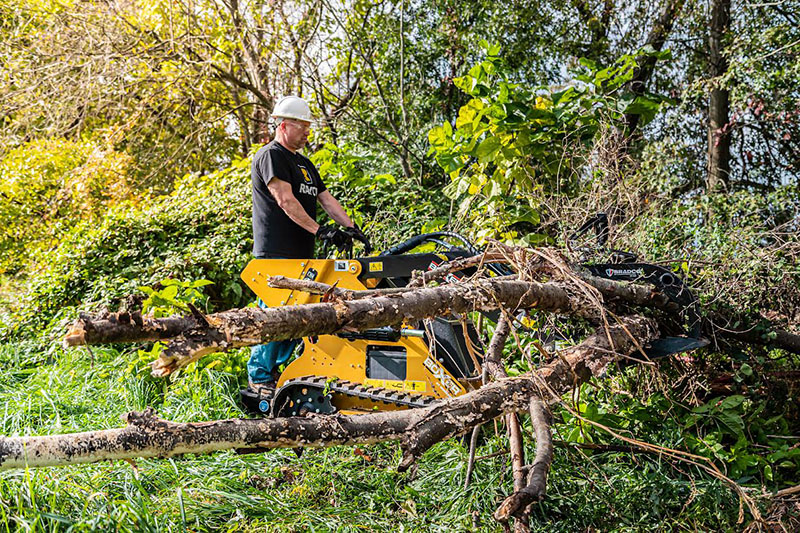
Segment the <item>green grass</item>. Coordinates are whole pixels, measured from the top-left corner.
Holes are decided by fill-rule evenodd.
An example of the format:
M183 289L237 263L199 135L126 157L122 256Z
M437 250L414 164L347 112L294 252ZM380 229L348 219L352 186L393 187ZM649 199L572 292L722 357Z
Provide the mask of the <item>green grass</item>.
M478 462L470 488L463 490L467 451L455 441L439 444L423 457L415 474L396 472L401 453L397 444L388 443L362 448L369 460L348 447L306 450L300 459L290 449L243 456L228 452L163 460L139 460L136 469L124 462L0 472L0 531L475 531L502 531L490 516L498 504L510 492L512 483L507 455ZM110 348L95 348L93 364L87 350L21 343L0 345L0 405L3 435L43 435L122 426L119 415L151 405L167 420L188 421L244 416L235 401L243 376L207 367L184 373L171 382L148 377L142 364L132 365L138 354ZM737 530L738 502L727 487L698 473L648 457L611 453L588 455L557 448L546 501L533 508L533 531L650 531ZM486 455L506 446L489 431L477 455ZM226 356L241 365L246 350Z

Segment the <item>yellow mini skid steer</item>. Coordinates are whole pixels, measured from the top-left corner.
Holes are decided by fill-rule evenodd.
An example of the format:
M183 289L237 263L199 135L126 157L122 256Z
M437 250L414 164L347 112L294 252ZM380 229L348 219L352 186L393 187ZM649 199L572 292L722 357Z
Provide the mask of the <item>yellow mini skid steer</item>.
M242 401L249 410L272 416L294 416L309 413L360 412L403 409L429 405L439 399L461 395L478 386L482 352L477 332L468 318L455 315L426 320L396 328L383 328L305 338L300 355L286 366L279 378L273 397L247 390L242 391ZM242 279L268 307L319 303L321 296L300 291L268 287L269 277L277 275L320 282L346 289L359 290L404 287L415 270L429 270L447 261L480 253L464 238L452 232L438 232L414 237L376 256L350 259L256 259L251 261L241 274ZM423 244L432 242L446 248L444 252L411 254L405 253ZM492 265L498 274L512 273L506 265ZM451 274L451 280L460 279L470 271ZM462 241L460 246L449 244L445 239Z

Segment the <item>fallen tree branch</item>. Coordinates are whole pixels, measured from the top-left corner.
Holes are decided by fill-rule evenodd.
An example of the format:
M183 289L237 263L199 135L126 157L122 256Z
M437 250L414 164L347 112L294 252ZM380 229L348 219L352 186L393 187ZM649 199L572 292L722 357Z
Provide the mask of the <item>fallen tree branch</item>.
M406 287L365 290L360 291L340 288L324 283L310 280L290 278L281 275L269 276L268 285L273 288L279 288L293 290L297 290L308 293L321 295L332 294L336 297L341 299L348 300L397 294L412 291Z
M163 340L175 339L154 367L154 374L163 376L211 352L289 338L298 338L312 334L330 334L347 328L364 329L435 316L448 312L487 311L506 305L512 309L533 308L560 313L592 317L597 303L580 298L572 289L577 281L584 283L601 293L605 303L623 302L629 305L654 308L673 313L680 310L676 304L650 286L609 280L578 272L572 278L544 283L498 278L426 289L405 288L374 291L350 291L333 287L333 294L344 300L364 300L374 303L333 302L323 311L306 306L285 308L232 310L205 316L209 325L193 316L160 318L134 317L122 312L99 320L83 314L63 340L66 346ZM780 348L800 354L800 336L774 327L768 333L714 328L712 334L738 341ZM327 293L332 286L274 277L272 282L279 286L304 290L314 293ZM395 311L390 323L377 318L385 309ZM318 322L324 324L324 330L314 331ZM417 291L444 291L439 293L421 293ZM472 260L479 261L483 256L473 256ZM436 299L441 300L441 305L434 305ZM498 290L497 298L489 296Z
M512 516L526 516L530 505L543 499L546 493L547 478L553 457L553 445L550 427L548 410L543 400L533 397L530 402L530 408L531 418L535 433L536 443L536 455L533 463L528 471L528 486L518 489L503 502L494 514L495 519L499 521L506 521Z
M566 282L546 283L485 279L476 282L428 288L374 298L264 309L260 308L235 309L205 316L205 324L193 317L182 317L186 328L174 338L153 365L153 374L159 376L167 375L209 353L273 341L336 333L348 329L361 330L431 317L475 311L487 311L503 307L513 312L519 309L532 308L576 316L591 316L596 312L586 303L573 295ZM160 319L146 319L141 327L133 322L122 327L118 321L109 319L96 321L83 316L73 327L63 342L68 346L165 339L165 328L160 327Z
M468 458L467 463L467 468L465 476L464 487L465 491L469 487L476 460L476 451L481 425L476 425L472 430L469 442Z
M782 489L776 492L774 496L777 497L783 497L791 495L800 493L800 485L796 485L789 488Z
M526 479L526 474L524 452L524 446L519 419L516 413L505 414L511 459L514 494L524 490ZM517 519L515 520L514 529L516 533L524 533L529 531L529 517L527 513L523 511L517 515ZM497 520L503 522L507 522L509 517L499 518L497 511L494 515Z
M405 451L399 470L405 470L432 445L504 414L528 409L530 398L546 388L565 394L576 382L582 382L603 371L617 356L610 351L606 331L589 336L583 343L564 351L561 357L532 373L491 383L480 389L427 408L349 416L342 415L299 417L272 419L237 419L195 423L175 423L157 419L153 411L127 414L125 428L62 435L23 437L0 437L0 468L36 467L145 457L168 457L190 453L208 453L226 449L315 447L337 445L367 444L398 439ZM626 328L643 343L659 336L654 320L639 317L625 318ZM623 354L635 350L635 345L621 326L614 325L608 331L617 350Z
M631 354L636 348L636 343L625 330L626 326L630 333L642 342L648 342L658 337L656 322L642 317L622 318L623 324L615 325L595 333L578 345L563 351L557 359L530 374L532 379L525 391L524 405L520 407L518 403L522 398L495 398L496 402L514 401L517 408L503 411L504 412L527 410L530 397L539 395L541 390L551 389L555 394L563 394L574 386L584 382L592 375L602 376L609 364L617 359L617 354ZM466 427L459 425L459 421L444 412L438 412L434 409L435 416L431 418L430 423L421 426L408 435L404 456L399 466L400 470L407 469L417 458L434 444L451 436L463 432ZM496 417L485 418L482 411L495 409L491 403L482 403L476 407L479 412L471 413L472 420L469 427L488 421ZM498 382L491 383L476 392L494 388L497 384L510 382L519 378L509 378ZM616 349L611 348L612 341Z
M516 413L508 413L505 417L511 457L512 471L515 492L522 490L525 486L524 447L519 420ZM502 364L502 358L503 348L511 330L509 320L505 313L501 313L491 341L488 347L484 363L488 373L494 380L501 380L508 377L505 369ZM527 516L520 516L515 523L515 532L523 533L529 529ZM508 517L499 521L506 522Z

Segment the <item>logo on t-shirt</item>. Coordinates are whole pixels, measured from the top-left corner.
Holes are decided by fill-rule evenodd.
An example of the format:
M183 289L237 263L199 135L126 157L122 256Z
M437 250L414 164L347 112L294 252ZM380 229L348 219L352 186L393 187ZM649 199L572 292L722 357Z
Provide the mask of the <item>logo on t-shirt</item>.
M305 167L298 165L298 166L302 173L304 182L300 184L299 189L299 193L309 195L316 197L318 194L318 188L313 185L313 180L307 169Z
M299 193L313 196L317 196L318 192L318 188L314 186L310 186L303 183L304 184L300 184L299 191Z
M310 175L305 167L298 165L298 166L301 171L303 175L304 181L306 184L310 184L314 183Z

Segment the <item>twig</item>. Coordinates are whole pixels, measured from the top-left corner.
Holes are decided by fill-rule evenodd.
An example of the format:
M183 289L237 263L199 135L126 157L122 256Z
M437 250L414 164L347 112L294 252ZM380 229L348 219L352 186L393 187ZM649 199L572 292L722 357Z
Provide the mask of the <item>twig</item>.
M478 438L481 426L475 426L472 431L469 446L469 453L467 465L467 469L465 477L464 487L465 491L469 486L474 468L474 465L476 460L475 456Z
M483 456L477 457L475 460L476 462L479 461L496 457L510 453L508 449L504 449Z
M469 485L471 481L471 476L474 469L476 448L479 435L482 425L477 425L472 430L470 441L469 455L467 465L467 471L465 477L465 481L464 488L466 489ZM488 383L488 371L485 366L484 366L481 372L481 376L482 384L485 385Z
M497 262L501 261L505 262L505 258L502 254L485 252L479 255L461 258L446 262L433 269L416 276L408 283L407 287L412 288L424 286L433 281L444 278L449 274L473 267L481 266L485 263Z
M787 496L793 494L800 493L800 485L797 485L792 487L780 490L779 491L775 493L775 497L782 497Z
M344 289L320 282L291 278L280 275L276 275L269 278L268 285L273 288L293 290L297 290L311 294L323 295L330 294L338 298L346 300L351 300L409 292L412 289L404 287L368 290L358 290Z

